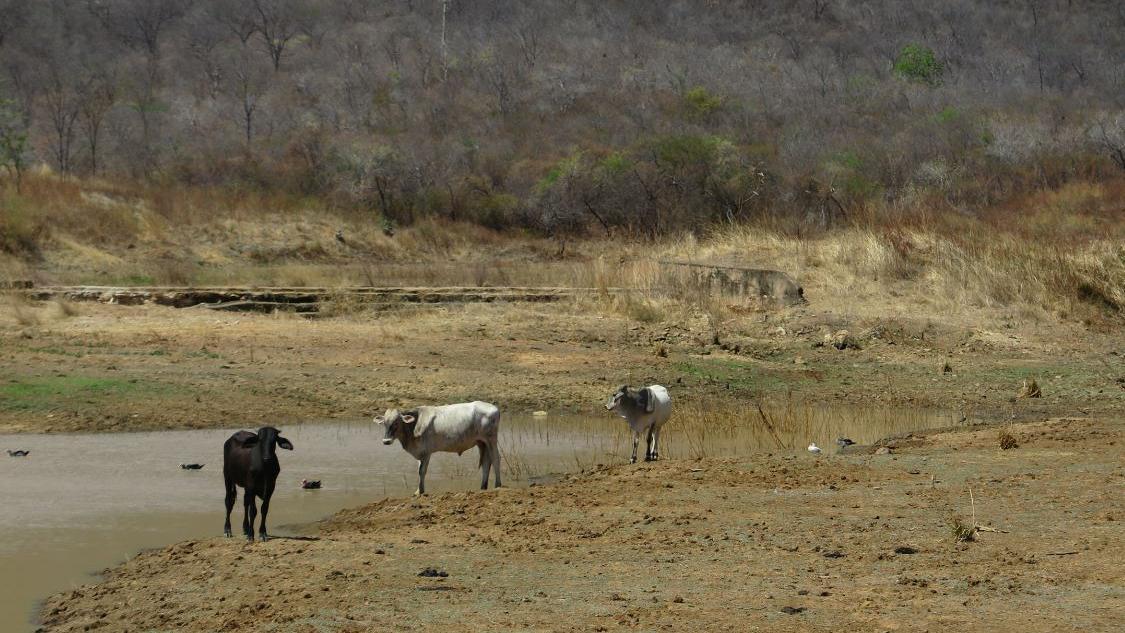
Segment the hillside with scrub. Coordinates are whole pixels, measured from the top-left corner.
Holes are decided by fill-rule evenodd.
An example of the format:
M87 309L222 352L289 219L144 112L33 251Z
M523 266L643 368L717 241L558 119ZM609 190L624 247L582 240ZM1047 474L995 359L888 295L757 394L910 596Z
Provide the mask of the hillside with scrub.
M891 221L937 216L978 217L990 208L1015 206L1010 222L1025 224L1027 193L1121 179L1125 166L1125 9L1115 1L923 2L825 0L655 3L623 0L534 3L507 1L92 0L69 2L1 1L0 9L0 158L6 168L8 197L26 172L46 168L59 175L162 188L218 188L235 196L298 197L391 229L433 218L560 237L613 233L644 238L716 224L766 221L801 235L876 218ZM0 246L9 253L27 247L6 238Z
M767 336L775 315L675 287L660 261L730 264L782 270L804 287L809 311L825 311L806 334L815 339L842 329L875 331L898 319L921 332L945 329L954 340L975 328L1029 330L1044 356L1055 338L1114 336L1125 314L1125 8L1108 2L916 2L827 0L717 3L440 1L332 2L185 0L0 1L0 280L50 285L355 287L360 286L581 288L594 290L593 303L575 306L646 327L658 323L691 330L687 354L738 336ZM26 306L9 312L14 329L69 316L74 307L45 311ZM340 294L320 316L372 315L371 307Z
M7 523L0 524L0 630L367 631L371 630L978 631L1123 630L1122 479L1125 393L1125 2L1116 0L0 0L0 428ZM481 400L502 411L498 442L504 488L479 491L477 451L436 456L424 497L398 498L419 486L429 458L392 446L381 412ZM219 447L234 429L264 429L253 463L283 463L266 537L264 497L257 541L220 537ZM622 387L663 386L674 403L666 428L633 430L605 404ZM631 463L629 449L647 430L651 461ZM294 441L270 458L269 426ZM433 424L421 436L442 444Z

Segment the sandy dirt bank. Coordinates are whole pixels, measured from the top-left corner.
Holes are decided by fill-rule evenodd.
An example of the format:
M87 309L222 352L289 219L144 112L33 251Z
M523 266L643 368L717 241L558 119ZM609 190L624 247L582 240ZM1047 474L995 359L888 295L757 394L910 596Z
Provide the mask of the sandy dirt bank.
M1122 419L1060 418L1006 426L1019 447L1001 451L996 427L921 435L897 441L892 454L859 456L767 454L751 457L603 467L536 487L385 501L343 512L313 529L309 541L281 539L250 545L223 537L186 542L144 553L108 573L103 582L49 598L42 611L44 631L124 630L305 631L519 630L554 631L674 630L867 631L1111 631L1125 628L1125 449ZM970 543L956 541L954 524L972 525L974 517L981 530Z

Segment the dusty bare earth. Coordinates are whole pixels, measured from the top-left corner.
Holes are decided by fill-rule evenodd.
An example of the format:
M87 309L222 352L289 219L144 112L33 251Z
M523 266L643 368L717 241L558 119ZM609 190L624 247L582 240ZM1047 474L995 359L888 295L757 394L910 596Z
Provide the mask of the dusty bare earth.
M166 429L361 417L392 405L483 398L513 409L591 410L619 383L653 381L674 385L680 401L744 403L751 397L792 397L811 402L887 404L933 407L962 412L969 420L1030 419L1051 415L1120 415L1125 409L1125 347L1118 328L1100 332L1077 323L1019 321L1000 312L924 318L898 315L875 302L860 309L826 312L815 304L779 311L731 313L718 325L706 315L666 308L656 321L590 299L547 304L475 304L440 306L308 320L298 316L218 313L200 308L45 303L0 311L0 432ZM825 337L845 329L860 348L840 350L824 343ZM1042 399L1015 399L1023 379L1034 378L1042 388Z
M598 469L540 487L442 495L419 500L393 499L344 512L320 525L314 541L280 540L250 545L220 538L187 542L145 553L107 574L105 582L52 597L43 608L44 630L353 631L466 630L605 631L621 630L920 631L1113 631L1125 628L1125 496L1125 449L1121 419L1067 418L1007 426L1019 447L1001 451L996 427L917 436L895 442L894 454L847 457L774 454L735 460L674 461ZM974 522L985 527L968 543L954 539L953 524ZM420 577L428 567L448 577Z
M678 403L708 404L727 412L761 397L813 402L937 407L993 426L899 441L894 454L840 457L782 454L613 467L575 475L548 486L385 502L345 512L309 531L316 540L279 540L248 546L237 540L195 540L141 555L107 574L104 582L48 599L42 612L44 630L256 630L281 631L452 630L980 630L984 631L1119 630L1125 625L1122 432L1125 409L1125 346L1118 326L1037 319L995 308L943 311L917 295L908 300L886 295L850 303L841 297L777 311L731 308L716 315L681 305L626 305L594 299L545 304L470 304L371 312L345 304L327 318L226 313L155 306L8 304L0 312L0 432L112 431L258 424L365 416L391 405L485 398L512 410L592 411L618 383L660 382L674 387ZM956 542L952 526L971 523L1002 530L978 532L973 542ZM1006 422L1019 448L1000 450L997 424ZM1024 379L1036 379L1042 398L1016 398ZM429 567L449 576L419 577ZM847 350L823 343L848 339Z

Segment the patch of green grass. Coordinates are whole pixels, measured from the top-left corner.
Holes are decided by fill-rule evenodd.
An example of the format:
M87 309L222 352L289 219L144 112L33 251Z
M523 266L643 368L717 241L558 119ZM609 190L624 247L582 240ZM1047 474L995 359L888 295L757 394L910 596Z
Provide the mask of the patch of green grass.
M86 274L79 276L76 283L88 285L113 286L119 287L138 286L151 286L156 285L155 279L152 275L141 273L126 273L105 272L97 274Z
M1062 376L1066 382L1083 382L1082 378L1088 378L1093 368L1086 368L1070 365L1052 365L1048 364L1038 365L1012 364L1011 365L1006 364L989 367L967 368L964 373L967 378L982 380L993 379L1008 383L1017 384L1024 379Z
M675 369L683 374L716 383L726 384L735 389L752 389L764 391L784 389L788 384L785 378L765 371L755 364L731 359L717 358L682 360L674 364Z
M78 403L97 404L118 400L165 393L170 389L167 385L136 379L111 378L82 376L55 376L18 379L0 385L0 411L35 412L67 407Z

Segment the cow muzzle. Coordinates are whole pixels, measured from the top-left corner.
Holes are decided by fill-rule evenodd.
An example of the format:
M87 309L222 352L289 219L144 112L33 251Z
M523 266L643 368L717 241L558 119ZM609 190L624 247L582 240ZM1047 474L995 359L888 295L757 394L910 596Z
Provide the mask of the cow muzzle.
M385 438L381 442L385 445L390 445L394 442L393 438Z

